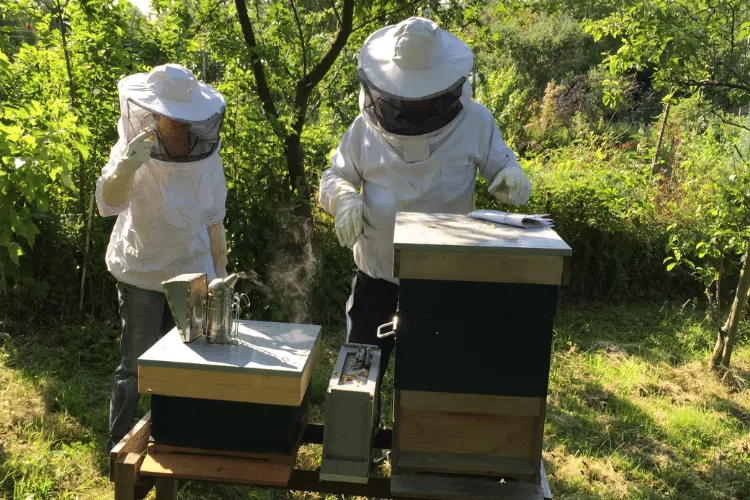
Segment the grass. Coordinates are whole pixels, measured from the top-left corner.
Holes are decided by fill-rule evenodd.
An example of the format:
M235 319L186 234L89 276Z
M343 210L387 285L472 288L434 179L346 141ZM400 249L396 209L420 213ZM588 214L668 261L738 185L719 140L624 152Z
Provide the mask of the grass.
M745 381L750 381L750 345L744 335L733 359L733 376L723 381L705 369L713 337L702 311L689 306L635 304L582 309L562 308L557 319L545 436L544 461L555 498L595 499L630 498L750 499L750 390ZM0 328L0 498L19 499L76 498L112 498L112 487L107 478L107 461L102 449L106 433L110 382L117 359L117 331L114 323L93 323L19 335L17 324ZM179 498L312 499L332 497L204 483L186 483ZM324 354L313 378L313 420L322 422L322 405L328 378L343 336L340 332L324 331ZM306 446L298 458L304 465L313 466L320 460L320 446ZM389 405L383 411L389 426ZM390 390L386 387L386 404L390 404Z

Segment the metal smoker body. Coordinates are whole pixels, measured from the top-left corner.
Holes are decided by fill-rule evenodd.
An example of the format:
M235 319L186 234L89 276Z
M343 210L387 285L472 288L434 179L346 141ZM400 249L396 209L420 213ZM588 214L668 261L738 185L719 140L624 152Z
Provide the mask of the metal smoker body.
M243 299L247 300L247 295L235 293L234 288L239 279L246 277L246 273L237 273L224 278L216 278L207 285L205 272L179 275L163 283L165 294L183 342L188 343L205 334L208 343L217 344L232 343L236 337L239 315Z
M225 278L217 278L211 281L208 287L206 336L209 343L223 344L230 343L235 336L235 323L238 313L238 299L234 291L234 287L241 276L238 274L233 274Z

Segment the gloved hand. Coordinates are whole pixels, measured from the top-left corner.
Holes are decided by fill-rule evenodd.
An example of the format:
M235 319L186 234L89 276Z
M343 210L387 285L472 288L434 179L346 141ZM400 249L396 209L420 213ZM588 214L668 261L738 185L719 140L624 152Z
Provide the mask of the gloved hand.
M147 129L134 138L128 145L127 149L122 158L118 162L116 167L118 174L125 175L131 174L138 170L150 157L151 144L155 137L153 130Z
M500 171L491 184L489 188L490 193L502 202L514 205L524 205L528 200L532 190L530 182L522 170L518 166L513 166Z
M119 207L128 200L131 187L134 180L134 174L150 157L151 142L155 139L153 130L146 130L134 138L127 146L126 150L116 162L114 171L105 177L102 183L101 192L103 201L111 207Z
M337 197L336 204L335 227L339 242L342 247L352 248L363 230L364 204L358 194L355 191L342 193Z

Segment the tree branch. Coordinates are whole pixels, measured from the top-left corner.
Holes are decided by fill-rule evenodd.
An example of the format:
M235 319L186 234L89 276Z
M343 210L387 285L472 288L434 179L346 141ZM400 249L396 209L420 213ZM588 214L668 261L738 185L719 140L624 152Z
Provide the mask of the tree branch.
M681 81L675 82L679 85L684 86L711 86L734 89L737 90L743 90L750 93L750 85L735 84L727 82L716 81L712 80L702 80L698 81L694 80L687 80L685 81Z
M331 6L338 21L340 27L343 23L342 19L336 7L336 5L335 0L334 0L329 1L329 2Z
M251 22L247 14L247 10L245 0L235 0L237 11L245 42L250 50L250 54L252 69L254 75L256 90L261 101L264 110L271 123L275 133L282 139L284 133L278 125L278 113L275 106L266 77L263 63L259 55L258 49Z
M342 24L331 46L328 51L313 69L310 74L305 77L301 83L311 91L318 84L333 65L340 53L343 49L352 31L353 17L353 13L355 0L344 0Z
M303 67L303 77L307 75L307 49L303 31L298 13L296 6L296 0L289 0L293 11L296 23L298 30L300 41L302 49Z
M410 8L414 8L417 2L413 2L401 8L384 14L377 17L390 17L396 14L398 14ZM351 32L355 32L375 22L379 18L373 18L353 28Z
M724 123L728 125L734 126L745 130L750 131L750 128L744 125L736 123L731 120L726 119L726 118L715 111L715 110L711 109L711 113L718 118Z
M319 83L331 68L345 46L349 36L352 32L353 16L354 4L355 0L344 0L342 22L336 37L327 52L314 68L299 81L296 87L294 104L295 116L292 128L297 134L301 134L305 122L309 97L313 90Z

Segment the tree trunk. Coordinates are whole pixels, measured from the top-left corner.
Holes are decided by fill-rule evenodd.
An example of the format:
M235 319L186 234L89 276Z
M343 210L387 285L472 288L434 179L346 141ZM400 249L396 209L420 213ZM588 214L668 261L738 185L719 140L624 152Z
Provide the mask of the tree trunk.
M77 87L73 76L71 58L68 46L67 35L65 24L65 17L64 6L57 4L57 16L60 27L61 39L64 57L66 65L66 70L68 79L70 103L72 109L77 109ZM84 216L86 212L85 197L85 164L82 153L78 150L79 170L79 180L78 184L79 192L79 212Z
M310 198L309 187L305 176L304 155L302 148L300 135L294 133L288 135L285 140L284 147L288 171L290 187L292 191L297 197L297 201L295 205L295 214L308 220L312 220L312 213L309 202Z
M750 259L750 240L748 240L744 256L744 260L739 281L732 306L728 317L718 337L717 342L712 355L710 365L712 369L716 369L720 366L726 369L730 366L731 357L739 324L747 301L748 292L750 291L750 269L747 264Z
M720 329L717 333L717 339L709 364L709 368L713 370L717 370L719 368L726 342L726 332L724 329Z
M303 76L296 85L294 103L294 121L291 132L286 130L279 122L279 114L265 74L265 66L259 53L256 39L252 24L247 14L246 0L235 0L239 21L245 42L249 49L257 94L261 101L266 116L271 123L275 133L284 146L284 152L287 165L287 176L291 196L296 193L295 214L311 222L312 218L309 188L305 174L304 157L301 140L306 118L309 98L311 94L331 68L343 49L353 29L354 0L343 0L339 29L328 50L316 65L308 72L306 44L296 9L292 3L299 29L301 49L303 53L304 67Z
M656 169L665 131L668 119L669 112L670 108L670 104L668 101L665 107L664 115L661 127L660 132L656 146L656 149L652 163L652 173L656 173Z

